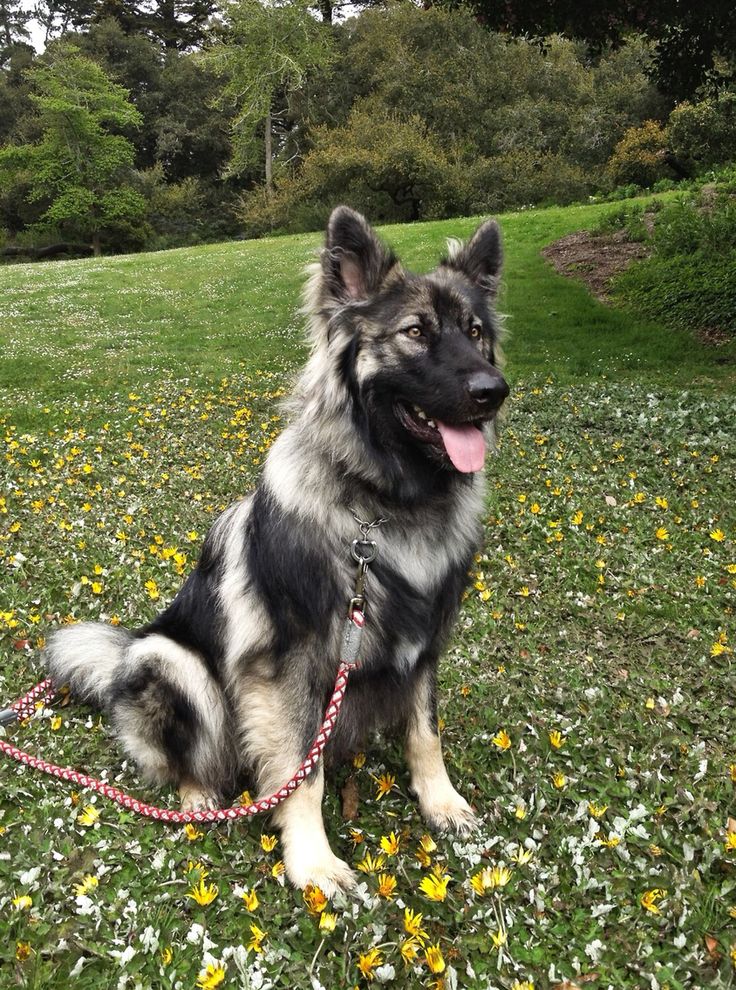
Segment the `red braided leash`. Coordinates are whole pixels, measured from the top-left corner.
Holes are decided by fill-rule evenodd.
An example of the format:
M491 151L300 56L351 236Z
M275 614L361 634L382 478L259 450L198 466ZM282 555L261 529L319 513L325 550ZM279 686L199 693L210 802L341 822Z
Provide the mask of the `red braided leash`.
M363 613L358 609L354 609L347 621L342 654L347 658L340 661L332 695L326 709L324 719L311 748L301 765L290 779L272 795L257 800L249 805L212 810L176 811L149 805L113 786L68 767L61 767L27 753L5 741L0 739L0 751L23 764L58 778L97 792L136 813L159 821L179 824L220 822L250 816L269 811L285 800L316 768L322 753L334 729L346 690L349 674L358 666L357 656L360 639L365 621ZM54 697L55 691L50 680L46 679L38 684L10 707L21 721L34 713L38 699L46 701Z

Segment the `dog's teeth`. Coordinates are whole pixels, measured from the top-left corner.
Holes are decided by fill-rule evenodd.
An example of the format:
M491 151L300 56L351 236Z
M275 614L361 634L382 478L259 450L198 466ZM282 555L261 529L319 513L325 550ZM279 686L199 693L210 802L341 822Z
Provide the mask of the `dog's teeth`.
M436 425L434 420L427 420L428 425L432 428L436 429Z
M417 413L418 417L424 420L428 420L427 419L426 413L422 410L417 408Z

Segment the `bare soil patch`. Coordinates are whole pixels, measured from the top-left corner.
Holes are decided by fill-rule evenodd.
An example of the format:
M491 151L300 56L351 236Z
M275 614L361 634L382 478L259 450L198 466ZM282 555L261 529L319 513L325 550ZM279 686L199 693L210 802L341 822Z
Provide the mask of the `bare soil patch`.
M557 272L567 277L576 278L584 282L591 292L601 302L610 302L610 281L636 261L649 255L649 248L645 243L628 241L626 231L620 230L611 234L594 235L587 231L581 231L566 236L544 248L541 253L553 265Z

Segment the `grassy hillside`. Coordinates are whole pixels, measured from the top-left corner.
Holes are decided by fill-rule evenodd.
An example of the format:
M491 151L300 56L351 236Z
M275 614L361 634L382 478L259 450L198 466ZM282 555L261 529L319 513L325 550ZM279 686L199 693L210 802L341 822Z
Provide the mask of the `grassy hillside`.
M144 382L184 378L213 383L237 369L249 371L297 367L304 353L299 304L302 274L321 238L305 235L121 257L0 268L0 388L7 389L5 402L31 418L41 395L46 403L137 388ZM538 254L541 247L565 233L594 225L610 205L520 212L501 217L506 249L505 289L501 305L509 316L509 368L512 379L545 372L565 381L604 374L615 379L637 376L678 385L733 382L736 348L714 350L698 344L688 334L666 332L627 313L601 306L591 299L583 286L561 280ZM428 270L443 250L446 237L469 234L477 221L461 220L385 228L384 233L412 269Z
M323 905L285 886L267 820L187 830L142 821L106 801L0 762L0 986L38 989L70 983L80 990L212 987L293 990L377 986L487 990L635 990L733 987L736 956L736 844L733 825L736 766L733 720L736 583L736 454L733 350L709 349L591 301L583 287L555 276L537 254L543 243L596 221L603 207L519 213L503 218L508 260L503 307L509 315L508 373L514 387L497 456L490 460L485 539L441 676L440 702L449 774L478 810L481 829L468 840L428 833L408 792L400 745L376 742L357 764L331 776L325 806L332 846L360 872L358 894ZM134 627L148 621L177 592L216 513L256 482L268 448L282 427L278 403L304 354L298 303L302 269L319 239L300 237L133 257L1 269L0 453L0 708L38 680L43 639L59 621L97 619ZM100 774L153 803L173 805L175 795L143 785L96 711L59 702L8 735L32 752ZM448 236L471 232L473 220L391 228L384 233L414 268L429 268ZM338 791L351 774L358 793L358 819L342 821Z

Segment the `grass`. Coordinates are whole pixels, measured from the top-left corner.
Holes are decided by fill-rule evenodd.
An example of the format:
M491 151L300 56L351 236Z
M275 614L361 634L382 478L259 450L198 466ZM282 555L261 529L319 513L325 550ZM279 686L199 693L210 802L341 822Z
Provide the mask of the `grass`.
M544 242L598 221L599 207L520 213L503 218L508 258L504 303L513 334L507 348L514 391L498 455L490 462L486 539L441 676L441 707L449 772L482 815L480 832L469 841L427 833L410 799L399 746L376 743L360 768L342 768L330 785L325 816L334 848L364 870L358 896L328 904L336 928L326 932L320 904L287 887L278 872L279 846L269 851L267 819L190 831L143 821L87 794L4 763L0 809L0 986L36 988L72 981L79 989L219 986L292 988L374 986L541 990L732 987L736 952L736 852L732 822L736 768L733 717L736 582L733 366L728 355L591 301L581 286L558 278L537 256ZM47 630L64 617L141 624L176 593L215 514L254 482L281 423L277 405L304 353L297 310L300 270L317 240L301 237L125 258L0 270L3 323L3 485L0 491L0 696L9 702L39 678L38 652ZM8 734L33 752L84 768L158 804L174 798L142 786L96 712L58 704ZM471 231L472 220L392 228L386 234L413 267L429 267L446 235ZM358 785L360 818L341 821L337 790L350 772ZM431 899L419 884L434 871L448 879L444 899ZM423 946L406 931L405 908L422 913ZM393 790L379 799L377 778L394 775ZM203 875L214 899L191 897ZM373 871L365 853L385 858Z

